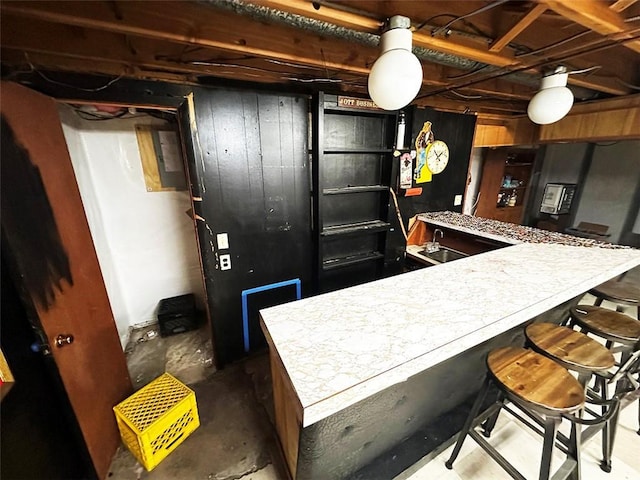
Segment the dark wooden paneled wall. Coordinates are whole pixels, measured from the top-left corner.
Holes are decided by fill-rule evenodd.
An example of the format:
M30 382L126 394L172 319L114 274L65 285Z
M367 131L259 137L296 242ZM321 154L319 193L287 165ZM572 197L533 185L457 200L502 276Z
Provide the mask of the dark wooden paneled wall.
M411 127L411 142L407 148L415 149L415 140L425 121L432 122L432 129L436 140L441 140L447 143L450 151L450 158L447 166L442 173L434 175L431 182L417 185L423 189L421 196L407 197L402 197L398 199L405 223L411 216L422 212L447 210L462 213L462 204L454 207L454 196L458 194L463 195L466 188L468 166L471 152L476 120L476 116L437 111L429 108L412 110L408 123Z
M303 293L309 290L311 278L312 254L310 204L310 174L308 150L308 97L220 89L197 91L194 96L197 136L195 140L195 154L190 163L194 196L201 196L202 202L195 202L195 211L203 220L198 221L198 232L212 325L217 364L221 366L243 355L241 290L295 278L302 279ZM255 298L274 303L291 300L291 292L287 290ZM228 233L230 250L218 252L215 234ZM220 271L219 253L231 253L231 270ZM255 311L262 306L253 304L252 333L257 332ZM252 349L260 340L251 338Z

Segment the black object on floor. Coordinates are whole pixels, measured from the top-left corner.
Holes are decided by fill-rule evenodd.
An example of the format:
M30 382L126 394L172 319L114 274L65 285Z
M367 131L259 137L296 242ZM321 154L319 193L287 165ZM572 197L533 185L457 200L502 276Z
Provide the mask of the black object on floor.
M196 329L199 325L198 314L195 303L195 298L192 293L164 299L160 301L157 315L159 324L160 334L163 337Z

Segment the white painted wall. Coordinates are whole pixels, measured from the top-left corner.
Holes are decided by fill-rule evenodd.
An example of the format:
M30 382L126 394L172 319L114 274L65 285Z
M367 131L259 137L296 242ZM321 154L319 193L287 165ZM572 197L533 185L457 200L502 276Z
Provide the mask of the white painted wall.
M60 117L91 232L122 345L126 345L131 327L145 325L156 321L158 303L161 299L194 292L199 305L204 305L204 291L195 231L192 220L185 213L191 206L188 192L147 192L144 180L134 125L164 124L164 121L149 116L103 121L90 121L79 118L70 107L60 106Z

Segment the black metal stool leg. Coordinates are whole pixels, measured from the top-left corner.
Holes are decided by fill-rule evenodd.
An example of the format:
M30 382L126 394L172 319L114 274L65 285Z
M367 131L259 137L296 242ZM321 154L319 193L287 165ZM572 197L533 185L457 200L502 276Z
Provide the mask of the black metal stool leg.
M497 401L496 399L496 404L499 404L499 408L489 417L482 423L482 434L487 438L489 438L494 428L501 410L504 405L505 400L505 396L503 392L499 391Z
M567 454L568 458L572 458L576 461L576 465L567 479L571 480L581 480L581 460L580 456L581 444L581 433L580 424L576 422L571 422L571 430ZM577 414L581 419L583 412L582 410Z
M612 460L611 458L615 439L619 416L619 409L617 409L613 415L605 424L605 428L608 428L606 436L603 439L603 459L600 466L602 470L608 473L611 472L612 466ZM615 394L619 394L625 391L626 387L626 383L625 376L616 383ZM604 445L605 440L607 444L606 449Z
M603 459L600 464L600 468L607 473L611 473L611 463L610 459L611 445L610 447L611 435L610 420L605 422L603 426L602 445L602 451ZM607 383L606 379L602 377L598 377L598 381L599 391L601 395L601 399L604 401L608 401L608 396ZM606 412L607 407L603 405L602 409L603 416Z
M472 427L474 421L483 403L489 389L491 382L490 376L486 375L483 385L475 401L460 433L453 451L449 459L445 462L445 466L449 469L452 469L453 463L457 457L462 447L464 441L469 431Z
M603 302L604 298L600 297L597 297L595 302L594 305L595 306L601 306L601 305Z
M546 416L544 419L544 438L542 459L540 469L539 480L548 480L550 475L552 453L559 424L560 424L560 419L556 417Z

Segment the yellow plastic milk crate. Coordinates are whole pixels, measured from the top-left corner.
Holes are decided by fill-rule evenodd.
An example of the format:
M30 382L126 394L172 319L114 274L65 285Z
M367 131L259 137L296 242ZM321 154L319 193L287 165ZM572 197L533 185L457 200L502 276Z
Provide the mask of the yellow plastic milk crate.
M166 372L113 408L122 440L127 447L143 466L149 471L156 467L165 457L186 439L200 425L194 392Z

